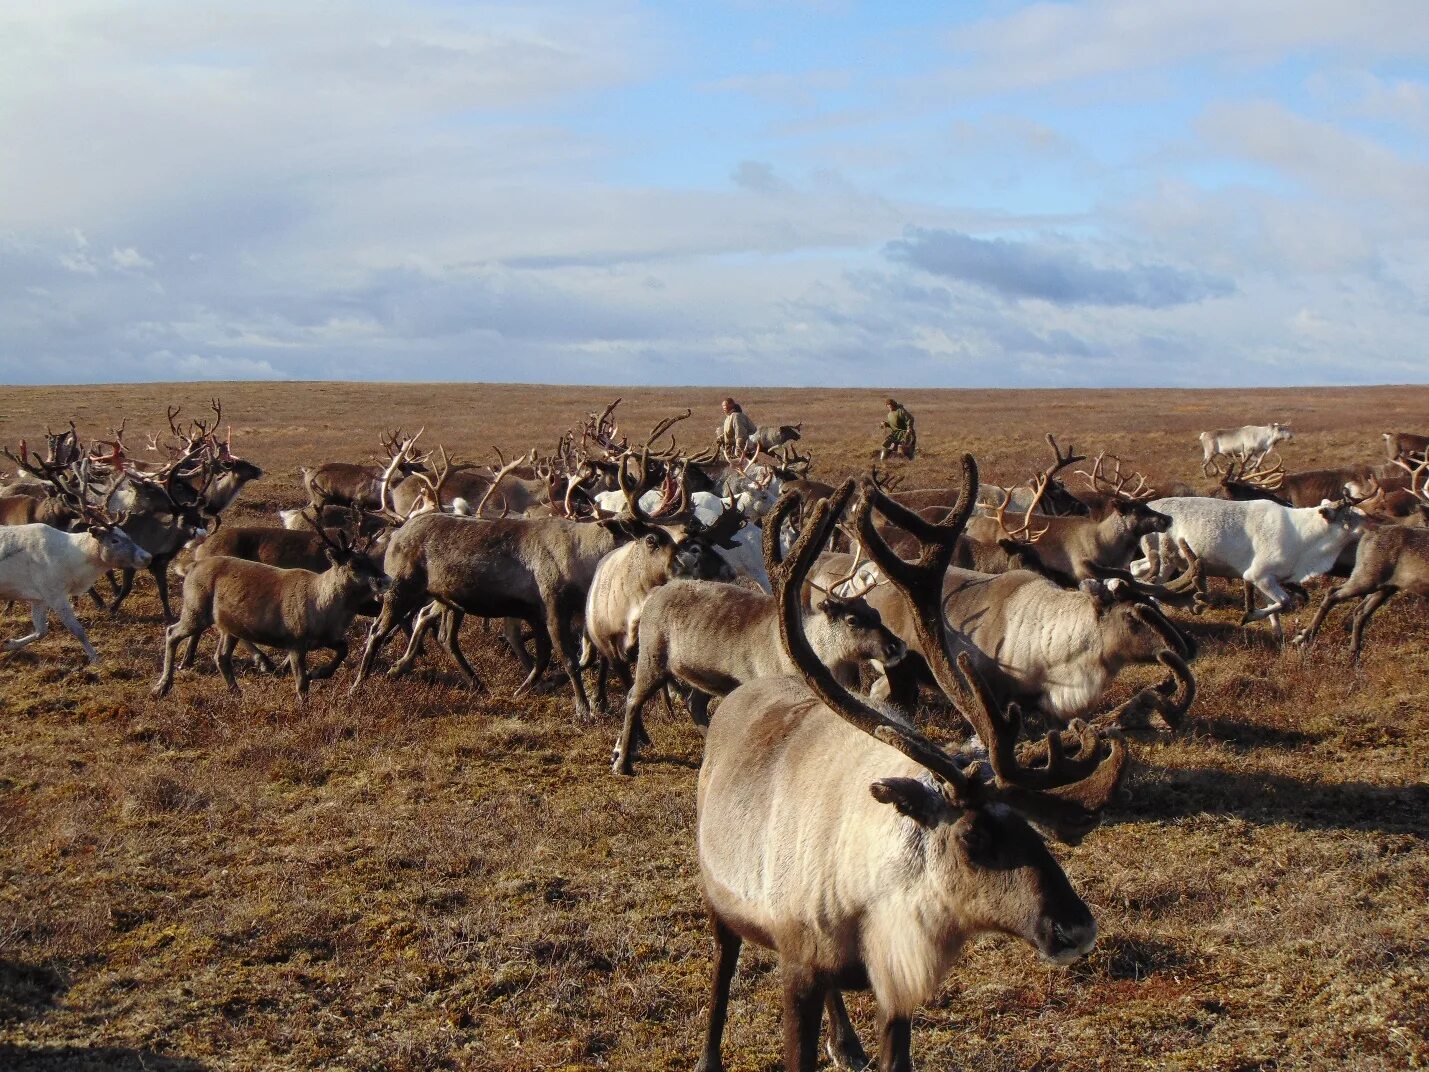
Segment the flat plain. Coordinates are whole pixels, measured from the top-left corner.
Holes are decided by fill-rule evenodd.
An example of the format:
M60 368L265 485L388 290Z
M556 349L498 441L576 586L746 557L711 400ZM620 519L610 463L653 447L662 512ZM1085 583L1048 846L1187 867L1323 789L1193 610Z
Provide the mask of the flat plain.
M652 714L653 747L631 780L608 772L614 717L575 718L565 683L515 702L516 666L478 626L467 627L465 645L492 692L474 696L435 655L414 675L348 695L351 664L299 706L287 680L241 675L242 695L230 696L205 656L162 703L146 695L160 664L162 623L151 580L143 576L119 617L79 606L103 662L92 670L62 628L0 666L0 1069L245 1070L692 1069L699 1051L712 950L696 888L692 823L701 738L687 720ZM1429 762L1429 630L1423 601L1399 597L1375 618L1360 665L1348 663L1340 609L1310 651L1276 649L1264 624L1241 631L1235 599L1222 587L1217 607L1187 624L1199 643L1197 703L1179 734L1137 735L1130 796L1081 847L1054 850L1096 915L1102 935L1094 954L1069 969L1052 969L1011 939L978 940L914 1026L914 1053L923 1069L1416 1069L1429 1065ZM127 419L130 446L163 427L166 404L196 417L218 393L238 452L267 471L240 496L227 521L252 523L300 500L297 465L369 458L383 429L403 425L470 462L539 446L620 394L622 429L638 441L657 418L690 405L679 440L695 450L711 441L721 391L318 383L0 389L0 442L12 445L73 417L91 438ZM990 478L1015 483L1043 464L1046 431L1084 452L1113 451L1154 479L1200 485L1198 431L1277 418L1296 429L1282 453L1290 470L1379 458L1381 431L1429 429L1429 387L1247 391L909 391L898 395L917 416L922 454L897 470L907 488L951 483L962 451L972 451ZM877 443L882 393L838 390L736 391L760 423L802 421L816 476L830 480L867 469ZM778 976L772 955L745 947L724 1051L730 1072L779 1069ZM849 1007L866 1040L876 1040L872 1000L856 995ZM29 631L25 607L0 617L0 637ZM1113 699L1151 678L1125 673Z

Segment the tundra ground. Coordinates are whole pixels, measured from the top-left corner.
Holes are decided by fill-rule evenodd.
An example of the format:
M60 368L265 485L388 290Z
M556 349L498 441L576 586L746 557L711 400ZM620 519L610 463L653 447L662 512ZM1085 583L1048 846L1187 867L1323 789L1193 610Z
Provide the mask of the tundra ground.
M299 706L288 680L243 674L241 696L229 696L205 656L162 703L146 695L159 669L162 626L151 580L142 576L119 618L79 607L105 662L93 670L63 629L0 664L0 1069L234 1070L691 1069L698 1055L712 952L695 884L692 824L701 739L688 721L651 712L654 747L631 780L608 773L615 718L575 719L565 685L513 702L516 668L475 622L464 641L492 692L473 696L437 657L398 683L378 678L350 699L351 664ZM1339 609L1310 653L1274 649L1265 623L1242 632L1230 595L1190 627L1200 640L1200 697L1181 734L1138 740L1131 796L1082 847L1055 849L1102 927L1097 951L1070 969L1049 968L1011 939L980 940L915 1026L914 1051L924 1069L1403 1069L1429 1066L1429 786L1429 629L1422 600L1396 599L1372 623L1362 664L1348 665ZM1200 484L1198 430L1278 418L1296 429L1282 453L1290 469L1379 457L1381 432L1429 426L1429 388L1231 392L900 392L917 417L922 455L897 470L910 488L949 481L961 451L973 451L988 477L1014 483L1045 462L1045 430L1083 450L1111 449L1156 479ZM590 388L293 384L220 387L236 450L268 471L241 496L227 523L252 522L298 500L297 464L370 456L382 428L400 424L474 462L540 445L621 392ZM162 425L167 403L199 413L207 388L155 386L0 391L0 443L75 418L90 437L129 417L131 446ZM831 480L869 465L883 406L874 391L740 391L760 423L803 421L817 476ZM746 946L725 1043L730 1072L779 1069L778 978L773 956ZM673 408L695 407L679 438L696 449L711 439L720 392L630 390L618 412L633 441ZM876 1042L872 1002L860 995L849 1004L867 1042ZM0 637L29 631L24 607L0 616ZM1129 674L1116 695L1147 679Z

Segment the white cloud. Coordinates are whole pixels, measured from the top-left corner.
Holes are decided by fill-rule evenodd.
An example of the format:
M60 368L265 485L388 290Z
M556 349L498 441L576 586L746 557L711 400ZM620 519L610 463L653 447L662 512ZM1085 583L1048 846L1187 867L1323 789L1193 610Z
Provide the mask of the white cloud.
M110 260L114 267L123 270L153 268L153 262L144 256L132 246L121 249L116 248L111 251Z
M1082 2L1037 2L954 31L949 38L952 49L967 61L951 78L958 86L985 91L1037 87L1128 72L1165 70L1183 62L1206 59L1222 63L1264 63L1278 61L1287 53L1328 47L1353 55L1418 57L1429 48L1429 23L1420 0L1259 0L1251 4L1241 0L1086 0Z

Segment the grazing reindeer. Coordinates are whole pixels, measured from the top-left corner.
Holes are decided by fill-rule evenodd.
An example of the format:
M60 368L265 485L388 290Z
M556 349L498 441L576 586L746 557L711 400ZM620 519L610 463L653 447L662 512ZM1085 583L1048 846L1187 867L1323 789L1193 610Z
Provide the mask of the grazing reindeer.
M320 573L304 569L286 569L219 555L196 564L184 578L181 618L166 631L164 667L151 695L162 698L172 686L177 645L186 638L190 642L185 664L191 661L200 636L213 626L220 632L215 661L230 690L239 692L232 665L232 653L239 642L286 649L300 698L306 698L309 681L330 677L347 655L346 634L359 609L382 595L388 584L380 569L342 533L333 542L320 530L330 568ZM335 654L327 665L309 674L306 657L314 649L329 649Z
M767 542L783 644L799 675L765 678L743 685L726 698L709 731L698 783L697 838L700 884L717 944L707 1035L698 1070L719 1072L729 992L743 940L776 950L783 984L784 1060L788 1072L813 1072L824 1007L832 1019L829 1048L840 1067L864 1069L868 1062L843 1005L841 990L872 989L880 1011L880 1064L884 1072L911 1072L911 1017L933 994L969 939L986 932L1018 936L1052 963L1065 964L1089 952L1097 934L1092 915L1024 814L1073 843L1089 832L1124 773L1126 746L1084 728L1056 733L1028 752L1017 753L1018 713L996 709L966 658L953 659L945 643L939 584L972 503L977 469L968 456L964 470L973 475L953 522L931 526L867 485L857 522L865 548L917 609L920 635L934 674L987 746L992 780L840 686L803 636L802 581L854 489L851 481L818 507L784 562L775 536ZM925 541L917 565L902 561L883 544L870 519L875 508ZM786 499L773 513L781 521L791 504Z

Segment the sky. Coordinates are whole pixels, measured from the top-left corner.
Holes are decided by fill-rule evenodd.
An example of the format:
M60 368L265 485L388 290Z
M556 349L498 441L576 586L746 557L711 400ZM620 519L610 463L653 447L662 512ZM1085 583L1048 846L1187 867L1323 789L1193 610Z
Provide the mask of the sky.
M1429 382L1429 19L1424 0L1086 0L1036 3L687 2L476 3L234 0L50 0L0 9L0 383L295 379L907 387L1231 386Z

